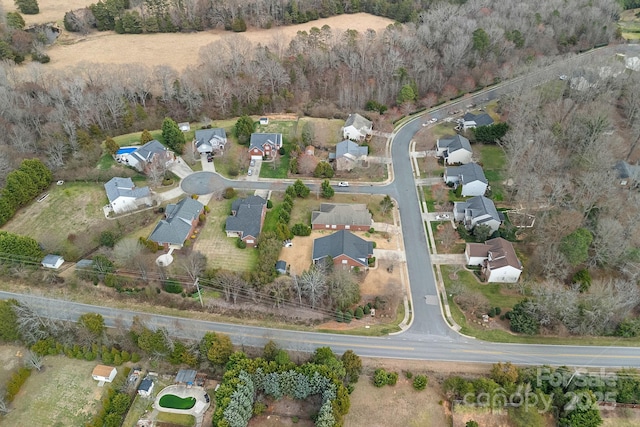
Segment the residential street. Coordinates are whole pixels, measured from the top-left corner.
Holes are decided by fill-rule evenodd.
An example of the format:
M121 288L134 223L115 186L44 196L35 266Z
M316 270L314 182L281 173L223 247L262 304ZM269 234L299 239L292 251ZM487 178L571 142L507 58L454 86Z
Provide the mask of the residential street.
M397 201L403 238L410 288L407 292L413 313L411 326L402 333L385 337L368 337L283 330L213 322L129 311L83 304L29 295L0 292L0 298L14 298L28 303L46 317L76 321L82 313L91 312L101 313L109 327L121 323L128 327L134 315L142 316L149 327L166 327L171 334L179 337L197 339L210 330L229 334L236 345L262 345L272 339L287 350L310 351L319 346L331 346L338 354L350 348L361 356L488 363L508 361L518 364L540 364L588 367L636 367L640 361L640 348L628 347L605 347L533 345L490 343L477 340L459 334L445 321L432 263L445 264L455 260L445 255L430 257L425 230L423 212L420 205L416 178L409 153L409 146L414 135L420 130L427 117L446 117L448 110L467 103L493 98L517 90L520 85L535 85L556 75L562 67L561 61L549 67L498 85L415 117L396 129L391 147L393 181L385 185L364 184L338 188L335 192L377 194L387 194ZM211 172L191 174L178 163L174 172L182 177L188 177L195 183L200 180L216 186L282 191L295 180L264 181L229 180ZM594 50L580 56L612 54L612 50L622 49L629 50L629 46ZM311 191L316 191L318 184L310 184Z

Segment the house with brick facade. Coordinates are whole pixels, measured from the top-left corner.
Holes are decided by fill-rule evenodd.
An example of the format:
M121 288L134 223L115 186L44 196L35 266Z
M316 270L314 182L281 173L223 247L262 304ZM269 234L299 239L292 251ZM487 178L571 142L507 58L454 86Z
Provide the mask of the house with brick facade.
M250 196L243 199L237 199L232 203L231 214L226 221L225 230L228 237L238 237L248 245L246 246L255 247L257 243L257 239L263 226L266 213L266 200L259 196Z
M176 158L173 152L156 140L152 140L141 146L134 151L125 155L123 158L125 163L130 166L143 173L148 173L153 163L157 162L166 166L167 166Z
M335 266L342 266L343 268L364 267L368 267L368 259L373 256L373 243L365 240L346 230L340 230L333 234L315 239L313 243L312 260L315 264L321 261L327 257L331 257Z
M167 249L171 248L178 249L182 248L185 242L193 233L199 222L199 216L204 210L204 205L198 201L188 197L175 204L169 204L165 209L165 217L160 220L150 235L148 239L157 243Z
M261 159L264 157L275 157L278 151L283 145L282 134L278 133L253 133L250 139L249 152L251 159Z
M373 223L372 216L365 204L350 204L328 203L322 203L319 210L312 212L311 221L312 229L317 230L321 229L334 230L342 230L365 231L371 229Z

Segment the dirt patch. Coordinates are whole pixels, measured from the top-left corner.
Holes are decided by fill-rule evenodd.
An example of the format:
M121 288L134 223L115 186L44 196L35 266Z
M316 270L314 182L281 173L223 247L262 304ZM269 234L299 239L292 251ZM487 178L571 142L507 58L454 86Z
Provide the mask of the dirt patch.
M265 411L262 415L253 417L248 424L249 427L271 427L295 425L305 427L311 427L315 425L311 417L318 412L321 402L321 398L318 394L303 400L297 400L286 396L279 400L275 400L271 398L264 398L263 402L267 407Z
M5 346L0 347L0 385L5 385L14 371L23 366L23 356L27 350L22 347L5 345Z
M363 13L349 15L341 15L297 25L268 29L250 29L241 35L218 29L194 33L135 34L120 35L112 32L93 32L86 36L75 33L69 33L64 30L60 39L48 52L52 61L47 66L61 69L79 65L83 63L122 64L141 63L151 67L158 65L169 65L178 70L182 70L198 63L200 49L225 37L234 38L243 37L254 43L260 43L268 45L275 39L290 41L301 31L308 31L313 27L320 28L327 25L336 30L352 29L361 32L371 29L380 32L394 22L388 19ZM28 24L54 21L61 22L65 12L91 4L96 1L78 0L60 2L53 0L41 0L39 4L41 13L33 16L23 15ZM6 11L14 10L13 0L2 0Z
M353 427L365 425L369 427L405 426L424 427L440 427L448 425L443 405L443 396L439 384L431 378L426 389L422 391L417 391L413 389L411 380L406 379L401 370L396 370L400 375L396 386L387 386L380 388L373 386L371 376L362 375L351 396L351 407L349 413L345 418L344 427ZM372 372L373 367L367 366L370 360L364 360L365 369ZM426 373L424 370L415 370L414 374Z

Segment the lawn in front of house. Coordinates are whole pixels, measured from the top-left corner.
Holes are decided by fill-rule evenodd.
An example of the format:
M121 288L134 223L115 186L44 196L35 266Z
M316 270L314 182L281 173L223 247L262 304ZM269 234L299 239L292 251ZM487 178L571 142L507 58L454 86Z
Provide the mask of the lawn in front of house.
M194 244L193 249L202 252L207 258L209 267L218 268L230 268L232 265L234 270L239 271L251 271L257 262L257 251L252 248L240 249L236 247L236 238L227 237L225 230L226 220L231 211L231 200L219 200L212 199L208 205L211 210L207 215L205 224L201 229L200 233ZM239 195L239 197L244 197L247 195Z
M102 388L97 385L97 381L93 380L91 374L96 365L96 361L90 362L59 356L45 356L43 369L39 372L33 372L22 387L20 392L12 404L12 410L2 417L2 425L11 426L82 426L89 422L92 418L101 408L101 399L108 386Z

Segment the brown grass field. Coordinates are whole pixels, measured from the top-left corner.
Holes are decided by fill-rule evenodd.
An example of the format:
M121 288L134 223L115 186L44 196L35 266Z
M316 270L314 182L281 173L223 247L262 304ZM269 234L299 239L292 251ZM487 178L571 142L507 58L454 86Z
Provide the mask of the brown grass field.
M268 29L250 29L241 35L219 29L193 33L140 34L119 35L114 32L93 32L86 36L65 31L62 23L65 12L87 6L96 2L91 0L39 0L40 13L36 15L22 15L28 25L38 23L57 22L63 32L58 42L47 51L52 60L46 67L67 68L87 63L120 64L142 63L149 66L162 65L169 65L180 71L198 63L199 52L202 47L226 37L244 37L255 43L269 44L274 38L289 40L293 39L299 31L308 31L313 27L320 28L327 25L334 29L346 30L351 29L361 32L371 29L380 32L394 22L389 19L363 13L348 15L341 15L309 22L304 24ZM0 0L5 12L16 10L13 0Z

